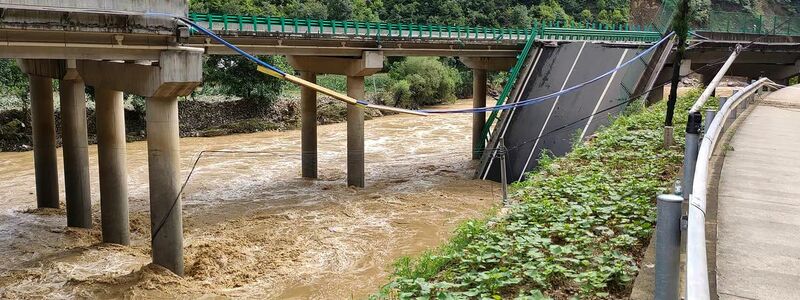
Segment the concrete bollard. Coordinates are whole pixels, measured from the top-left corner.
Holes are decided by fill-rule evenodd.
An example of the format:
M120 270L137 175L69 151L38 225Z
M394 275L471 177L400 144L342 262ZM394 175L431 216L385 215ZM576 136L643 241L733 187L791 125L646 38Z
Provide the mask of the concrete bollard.
M700 139L700 129L702 122L702 116L698 111L693 113L689 114L686 129L686 142L683 168L684 172L683 177L683 199L689 199L689 195L692 193L693 187L693 181L696 163L699 149Z
M680 299L679 292L680 260L681 227L682 204L683 198L676 195L666 194L657 196L657 213L656 246L655 287L655 292L654 299L659 300L673 300Z

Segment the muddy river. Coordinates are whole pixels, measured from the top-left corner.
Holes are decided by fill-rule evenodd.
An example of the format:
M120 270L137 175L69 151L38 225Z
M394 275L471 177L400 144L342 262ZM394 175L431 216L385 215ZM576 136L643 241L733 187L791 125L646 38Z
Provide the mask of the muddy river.
M270 132L209 138L187 138L181 140L183 177L199 152L205 150L240 150L266 153L236 154L210 154L203 158L184 192L185 276L180 278L150 264L146 142L128 143L128 164L132 246L100 244L96 146L89 147L95 228L88 230L66 228L65 210L35 210L33 152L0 154L0 298L233 298L326 299L363 298L374 292L387 282L393 261L402 256L418 254L445 241L459 222L469 218L480 217L499 202L499 184L471 179L475 162L470 162L470 137L471 115L455 115L421 118L402 114L367 121L365 125L367 188L357 189L345 187L346 140L345 123L319 127L319 181L300 179L300 131ZM63 208L63 178L61 174L60 188ZM467 106L468 102L459 102L455 106Z

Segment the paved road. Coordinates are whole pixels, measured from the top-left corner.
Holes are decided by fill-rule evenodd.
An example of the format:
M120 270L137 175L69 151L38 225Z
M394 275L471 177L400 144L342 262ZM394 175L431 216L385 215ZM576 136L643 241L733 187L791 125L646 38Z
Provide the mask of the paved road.
M783 89L770 95L752 111L737 130L733 139L722 170L719 189L719 199L717 261L718 292L720 299L800 299L800 85Z

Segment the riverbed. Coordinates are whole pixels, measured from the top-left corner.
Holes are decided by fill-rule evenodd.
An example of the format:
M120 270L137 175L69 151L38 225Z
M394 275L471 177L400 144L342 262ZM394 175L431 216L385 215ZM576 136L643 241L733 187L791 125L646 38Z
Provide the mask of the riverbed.
M101 244L100 236L96 146L89 148L95 228L87 230L66 228L65 210L35 210L33 152L0 154L0 298L232 298L321 299L364 298L387 282L392 270L391 264L399 257L418 254L444 242L461 221L483 216L499 203L499 184L471 179L476 163L470 160L471 115L451 115L428 117L394 115L367 121L365 127L367 188L359 189L346 187L346 124L319 126L319 180L307 180L300 177L300 131L268 132L207 138L181 138L181 166L184 178L199 152L205 150L231 150L252 152L212 154L203 157L184 191L183 206L186 275L179 277L150 264L149 223L146 142L127 144L132 245L126 246ZM460 101L454 107L468 107L470 102ZM59 174L63 208L63 174Z

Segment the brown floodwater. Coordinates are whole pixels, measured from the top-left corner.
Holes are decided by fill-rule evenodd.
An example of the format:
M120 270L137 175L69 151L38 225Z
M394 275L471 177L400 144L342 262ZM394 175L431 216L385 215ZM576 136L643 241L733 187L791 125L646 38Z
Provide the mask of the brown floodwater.
M205 150L239 150L267 153L263 154L210 154L202 159L184 192L185 276L180 278L150 264L146 142L128 143L128 164L132 246L100 244L96 146L89 147L95 228L87 230L65 228L65 210L35 210L33 152L0 154L0 298L239 298L318 299L365 298L388 281L394 261L399 257L418 254L443 243L462 220L482 216L499 202L499 186L492 182L472 180L475 163L470 160L471 115L451 115L428 117L396 115L367 121L365 127L367 188L346 188L346 144L345 123L319 127L319 181L300 179L300 131L268 132L208 138L181 138L181 166L185 177L198 152ZM60 184L63 207L63 173ZM459 102L455 106L468 106L469 102Z

